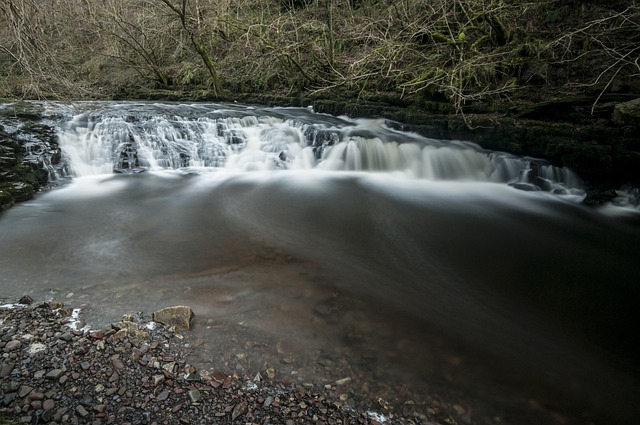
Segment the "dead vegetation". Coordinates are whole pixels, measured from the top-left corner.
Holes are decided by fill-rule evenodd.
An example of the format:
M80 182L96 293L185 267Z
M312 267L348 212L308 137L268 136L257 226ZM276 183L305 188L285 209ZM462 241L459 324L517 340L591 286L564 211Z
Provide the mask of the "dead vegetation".
M536 101L550 97L590 93L596 104L604 92L640 92L640 7L636 1L593 1L589 2L542 0L515 2L500 0L295 0L90 0L76 1L4 0L0 6L0 68L7 77L0 86L0 97L49 98L109 97L155 89L191 92L217 99L231 93L267 93L277 95L316 95L332 97L369 98L382 94L428 102L447 102L454 111L461 112L470 105Z

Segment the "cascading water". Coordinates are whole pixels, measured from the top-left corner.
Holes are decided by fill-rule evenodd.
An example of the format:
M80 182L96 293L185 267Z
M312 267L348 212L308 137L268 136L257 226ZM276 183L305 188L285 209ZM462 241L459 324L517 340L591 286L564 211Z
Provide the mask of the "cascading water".
M569 170L555 167L540 160L515 157L504 153L486 152L469 142L435 140L408 133L397 132L387 127L382 120L347 120L315 114L308 109L268 110L235 106L232 110L219 105L184 105L177 110L167 110L153 115L146 110L154 105L138 104L126 109L100 109L77 113L69 122L61 124L60 143L76 176L110 173L135 173L147 170L189 169L288 170L316 169L339 171L389 172L411 178L431 180L457 180L520 184L519 188L563 192L567 189L579 189L579 178Z
M197 325L186 335L194 349L190 362L250 375L269 367L293 383L331 385L350 377L353 392L396 402L421 413L421 402L434 395L454 397L476 423L586 423L639 423L638 328L640 225L631 190L614 205L592 208L583 205L580 178L570 171L536 159L486 151L469 142L435 140L396 130L382 120L354 120L315 113L310 109L253 107L231 104L210 104L78 102L44 104L48 125L55 127L63 159L54 171L72 181L0 214L0 296L62 299L82 307L88 323L109 324L129 312L150 310L181 303L194 307ZM449 422L427 411L415 421ZM31 151L36 156L48 155L47 146Z

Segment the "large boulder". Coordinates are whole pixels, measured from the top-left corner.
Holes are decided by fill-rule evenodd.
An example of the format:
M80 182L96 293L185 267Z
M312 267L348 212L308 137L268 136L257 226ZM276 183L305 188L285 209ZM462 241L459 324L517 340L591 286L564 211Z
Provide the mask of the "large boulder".
M613 120L616 124L621 125L628 125L640 127L640 98L638 98L627 102L616 104L613 114Z
M195 315L190 307L186 306L171 306L158 310L153 313L153 320L163 324L166 326L174 326L186 329L190 329L192 321Z

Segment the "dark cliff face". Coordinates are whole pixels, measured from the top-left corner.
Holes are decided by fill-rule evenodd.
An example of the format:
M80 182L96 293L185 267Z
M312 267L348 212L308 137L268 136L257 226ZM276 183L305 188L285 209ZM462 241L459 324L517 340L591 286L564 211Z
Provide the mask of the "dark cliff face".
M50 125L43 124L41 115L33 113L17 113L14 109L5 123L9 122L10 125L0 126L0 210L7 209L16 203L31 199L35 193L51 184L50 174L52 164L60 163L60 154L54 130Z

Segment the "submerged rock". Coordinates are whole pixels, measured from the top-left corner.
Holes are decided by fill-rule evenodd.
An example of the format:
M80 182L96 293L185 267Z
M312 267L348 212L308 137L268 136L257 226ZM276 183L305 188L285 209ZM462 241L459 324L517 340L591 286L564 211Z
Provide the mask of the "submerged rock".
M618 197L618 193L614 190L609 188L592 188L587 190L587 194L584 199L583 204L591 206L597 206L603 204L612 200Z

